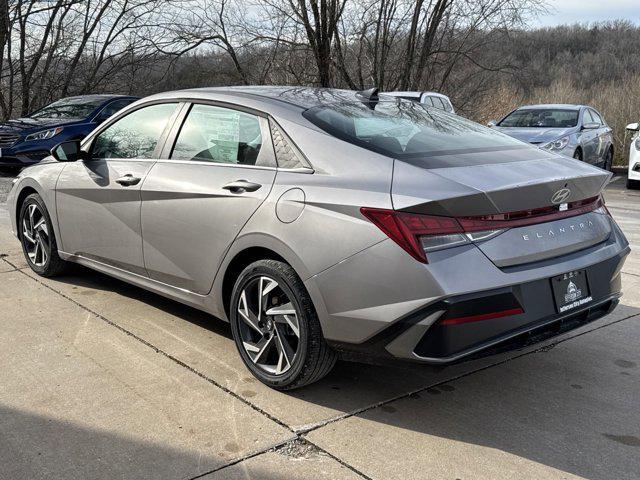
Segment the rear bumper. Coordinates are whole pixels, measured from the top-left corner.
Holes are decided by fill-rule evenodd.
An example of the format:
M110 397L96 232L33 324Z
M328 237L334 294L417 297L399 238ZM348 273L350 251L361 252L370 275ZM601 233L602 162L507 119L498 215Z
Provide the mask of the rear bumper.
M586 268L592 300L582 308L576 308L564 313L557 313L550 279L542 279L497 290L450 298L429 307L432 312L439 312L426 329L420 323L409 326L398 336L380 342L389 353L396 357L436 364L448 364L524 347L567 332L596 320L611 312L618 303L621 292L621 277L620 273L626 254L622 252L612 258ZM442 325L439 320L446 317L449 311L482 311L482 305L487 312L503 310L502 306L519 305L522 313L457 325Z
M429 265L420 265L390 241L385 241L308 280L307 286L318 308L325 335L335 349L371 356L380 356L431 364L448 364L529 345L566 332L602 317L614 309L621 294L620 272L630 248L620 229L612 222L611 236L601 243L579 251L526 265L498 268L476 247L463 246L431 254ZM559 315L556 308L550 278L577 269L586 270L592 302ZM510 311L516 305L524 312L475 322L442 326L439 321L455 308L471 315L491 310L491 306L498 306L492 310Z
M416 359L426 363L446 365L479 358L496 354L524 348L571 331L590 323L612 312L618 304L620 295L616 294L609 298L591 305L589 307L560 316L552 316L534 324L525 326L519 329L508 331L502 335L471 347L466 350L450 352L449 356L439 357L432 357L416 355Z

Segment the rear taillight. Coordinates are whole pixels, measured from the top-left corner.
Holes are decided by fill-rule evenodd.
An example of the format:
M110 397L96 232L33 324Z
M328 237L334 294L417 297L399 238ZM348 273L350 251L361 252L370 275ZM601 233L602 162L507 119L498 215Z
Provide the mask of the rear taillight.
M472 240L485 239L495 235L500 231L494 230L467 234L456 218L408 213L391 210L362 207L361 213L419 262L427 263L426 252L463 244Z
M450 217L426 215L392 210L363 207L360 209L361 213L414 258L420 262L427 263L427 252L471 242L487 240L510 228L538 224L584 214L604 207L602 197L593 197L587 199L566 204L521 211L471 217Z

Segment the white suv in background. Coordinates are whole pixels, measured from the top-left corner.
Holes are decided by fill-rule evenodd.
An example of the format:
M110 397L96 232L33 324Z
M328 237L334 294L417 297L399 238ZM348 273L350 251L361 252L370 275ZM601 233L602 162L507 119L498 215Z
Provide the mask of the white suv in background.
M451 113L455 113L454 108L449 97L439 93L427 91L396 91L394 92L383 92L384 94L414 101L446 111Z
M640 188L640 134L638 133L640 129L639 123L634 123L627 125L626 130L633 132L634 136L631 143L629 156L628 177L626 186L630 189L636 189Z

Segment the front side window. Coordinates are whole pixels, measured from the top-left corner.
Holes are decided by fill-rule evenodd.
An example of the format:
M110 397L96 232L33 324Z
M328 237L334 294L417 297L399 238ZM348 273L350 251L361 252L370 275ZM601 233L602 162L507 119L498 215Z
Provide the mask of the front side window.
M397 158L419 158L468 151L522 148L531 147L504 134L460 117L451 115L434 108L429 108L415 102L387 102L379 101L372 110L367 104L358 102L313 107L302 114L313 123L335 137L374 151Z
M500 122L497 126L504 127L527 128L566 128L575 127L578 122L579 111L566 109L546 109L528 108L515 111L511 113Z
M160 138L167 124L177 105L176 103L167 103L148 106L134 111L109 126L96 137L93 144L92 157L97 158L138 159L152 158Z
M590 113L594 123L601 125L603 124L603 122L599 114L593 110L589 110Z
M428 106L432 106L431 107L435 106L433 101L433 97L429 96L425 96L424 99L423 103Z
M266 165L260 155L263 141L259 117L240 111L210 105L194 104L184 122L177 138L170 159L193 161L200 161L216 163L251 165Z

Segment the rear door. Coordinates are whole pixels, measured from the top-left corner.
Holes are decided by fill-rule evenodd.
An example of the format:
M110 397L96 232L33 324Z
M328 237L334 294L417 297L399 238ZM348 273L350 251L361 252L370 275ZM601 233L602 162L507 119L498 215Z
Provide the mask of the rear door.
M150 277L167 284L201 294L209 293L216 272L225 253L246 222L268 195L276 175L275 157L266 118L257 113L227 106L223 107L214 104L194 103L174 128L170 136L176 140L166 144L162 159L154 165L142 189L142 225L145 265Z
M90 140L91 159L67 164L58 179L56 190L57 207L62 246L64 252L85 257L141 275L146 275L142 254L140 211L141 202L140 191L141 186L159 154L163 133L176 109L177 103L168 103L144 106L109 124Z

